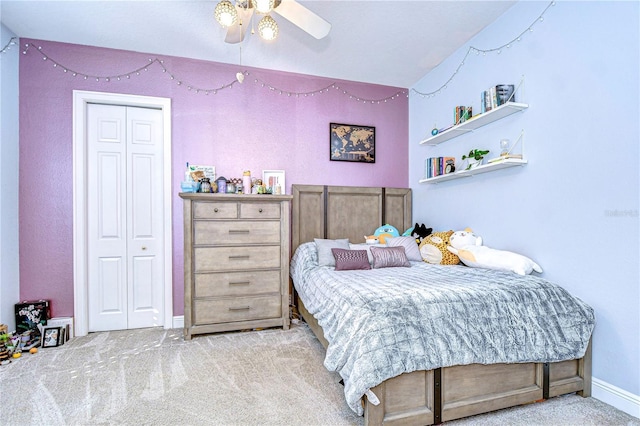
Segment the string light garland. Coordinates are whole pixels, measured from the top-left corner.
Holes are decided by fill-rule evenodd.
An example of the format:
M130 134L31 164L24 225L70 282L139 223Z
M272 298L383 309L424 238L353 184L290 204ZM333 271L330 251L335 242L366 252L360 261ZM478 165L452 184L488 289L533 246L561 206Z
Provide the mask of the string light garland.
M167 74L171 80L176 82L179 86L188 88L186 89L197 94L216 94L225 89L230 89L236 84L240 84L240 78L237 77L229 83L213 88L204 88L188 83L171 72L164 64L163 60L156 58L149 58L147 63L135 69L118 74L108 75L95 75L78 71L66 66L52 58L47 54L41 46L35 47L27 42L22 53L25 55L34 49L41 55L43 60L52 64L54 68L60 69L64 73L87 80L94 80L97 82L115 82L123 80L127 80L145 73L153 66L160 66L163 74ZM332 89L336 90L347 96L352 100L369 104L377 104L384 103L398 98L403 95L408 97L408 92L404 90L399 91L390 96L377 99L369 99L358 96L341 87L335 82L316 90L304 92L295 92L277 88L258 78L254 78L254 82L259 85L279 94L297 98L304 97L312 97L318 94L328 93ZM239 73L245 76L251 75L247 70Z
M434 97L447 87L453 80L460 70L471 53L478 55L490 53L501 53L503 49L509 48L515 43L520 41L525 34L533 32L534 26L544 20L544 16L550 7L555 5L555 1L551 1L537 18L533 21L531 25L510 41L498 47L487 49L481 49L470 46L465 55L451 76L436 90L429 92L422 92L413 88L409 91L405 90L399 90L390 96L374 99L362 97L348 91L334 82L318 89L304 92L291 91L276 87L256 77L254 83L280 95L297 98L312 97L330 92L334 90L354 101L366 104L376 104L385 103L403 97L409 97L411 93L426 98ZM69 68L47 55L40 45L36 49L42 56L43 61L47 61L57 68L74 77L79 77L85 80L94 80L98 82L115 82L128 79L146 73L151 66L160 66L163 74L167 74L171 80L175 81L177 85L197 94L217 94L223 90L232 88L235 84L239 84L244 78L237 77L230 82L214 88L202 88L187 82L170 72L161 59L155 58L149 58L147 63L127 72L111 75L94 75ZM14 44L17 37L12 37L8 43L2 49L0 53L4 53ZM22 53L26 55L32 48L32 44L26 43ZM247 76L251 75L247 70L237 74Z
M544 21L544 16L550 7L555 6L555 1L551 1L537 18L524 30L517 36L510 41L500 46L489 49L479 49L472 46L469 47L464 57L450 77L436 90L429 92L422 92L416 89L411 89L411 92L421 96L423 98L433 97L437 95L449 85L465 63L466 60L471 53L475 53L477 55L483 54L484 57L488 53L495 53L499 54L506 48L510 48L514 43L519 42L525 34L533 32L534 25Z
M157 58L149 58L147 63L135 69L120 74L110 75L93 75L75 70L62 64L49 56L45 53L41 46L37 46L37 50L42 54L42 60L52 63L53 67L60 69L64 72L74 77L79 77L85 80L91 80L107 82L126 80L139 75L146 73L151 66L157 65L161 67L163 73L167 74L171 80L176 82L177 85L186 87L189 91L193 90L197 93L203 92L207 95L211 93L216 94L218 91L230 88L238 82L234 80L219 87L206 89L196 87L185 82L169 71L164 65L164 61ZM33 46L26 42L25 47L22 53L26 55Z
M276 92L280 95L285 95L288 97L312 97L317 94L327 93L333 89L343 93L342 94L349 97L349 99L364 103L377 104L384 103L398 98L402 96L408 96L408 92L405 90L398 91L392 95L387 97L376 99L364 98L353 94L341 87L335 82L316 90L305 92L297 92L289 91L272 86L256 77L253 82L263 87L267 87L270 91Z
M12 48L10 47L16 44L17 37L11 37L8 43L0 50L0 54L6 53L6 52Z

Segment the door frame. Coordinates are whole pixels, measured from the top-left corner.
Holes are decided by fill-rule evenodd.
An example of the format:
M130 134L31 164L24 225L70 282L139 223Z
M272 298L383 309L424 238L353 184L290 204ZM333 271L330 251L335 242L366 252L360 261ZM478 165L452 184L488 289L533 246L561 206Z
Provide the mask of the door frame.
M86 126L87 104L91 103L124 106L153 108L163 110L163 146L164 150L163 169L164 221L163 227L164 241L164 329L172 328L173 314L172 250L173 246L172 231L171 150L171 99L167 98L100 92L73 90L73 234L74 288L74 328L76 337L88 334L88 265L87 216L88 212L86 180L87 151L86 146Z

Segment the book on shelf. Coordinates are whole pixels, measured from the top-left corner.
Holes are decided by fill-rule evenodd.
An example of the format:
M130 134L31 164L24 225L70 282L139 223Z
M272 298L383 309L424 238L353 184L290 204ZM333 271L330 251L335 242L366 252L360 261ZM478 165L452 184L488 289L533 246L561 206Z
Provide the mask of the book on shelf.
M511 84L501 84L495 86L496 96L496 106L500 106L508 102L515 102L515 85Z
M521 154L505 154L507 155L503 155L487 160L487 163L493 163L503 161L507 159L523 159L523 155Z
M493 86L487 90L482 92L481 97L481 109L482 113L490 111L508 102L516 102L515 93L515 85L511 84L498 84L500 85Z
M462 106L456 106L454 109L454 121L455 125L457 125L466 121L472 116L472 107Z
M425 166L425 178L431 178L446 174L453 173L455 170L455 157L431 157L426 159Z
M443 174L447 174L455 172L455 157L444 157L443 160Z
M438 130L438 134L442 133L454 127L454 125L450 125L450 126L439 129Z

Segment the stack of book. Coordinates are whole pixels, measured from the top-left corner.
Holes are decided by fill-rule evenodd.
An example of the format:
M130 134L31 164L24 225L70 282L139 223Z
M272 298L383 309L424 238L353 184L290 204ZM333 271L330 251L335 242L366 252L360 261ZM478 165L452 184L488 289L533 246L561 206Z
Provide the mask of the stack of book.
M515 86L512 84L501 84L492 87L487 90L482 92L481 97L481 112L483 113L491 110L508 102L515 102Z
M462 123L466 121L472 117L472 107L460 106L456 106L454 110L454 122L456 125Z
M455 157L431 157L426 160L425 169L425 174L426 178L430 178L454 172L455 170Z

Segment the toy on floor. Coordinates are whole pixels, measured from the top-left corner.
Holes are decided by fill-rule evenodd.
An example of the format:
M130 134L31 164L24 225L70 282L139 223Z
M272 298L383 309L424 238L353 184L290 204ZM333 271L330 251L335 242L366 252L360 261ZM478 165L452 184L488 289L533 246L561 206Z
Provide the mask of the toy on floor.
M455 232L451 230L444 232L436 232L429 235L421 241L419 248L421 256L424 261L431 264L456 265L460 263L460 259L453 253L448 250L450 236Z
M509 271L522 275L532 274L532 270L542 274L542 268L532 260L525 256L508 251L493 249L482 245L482 238L474 234L470 228L467 228L463 231L457 231L452 234L449 239L450 244L447 248L450 252L458 256L461 261L466 265L472 267L492 269L496 270Z

